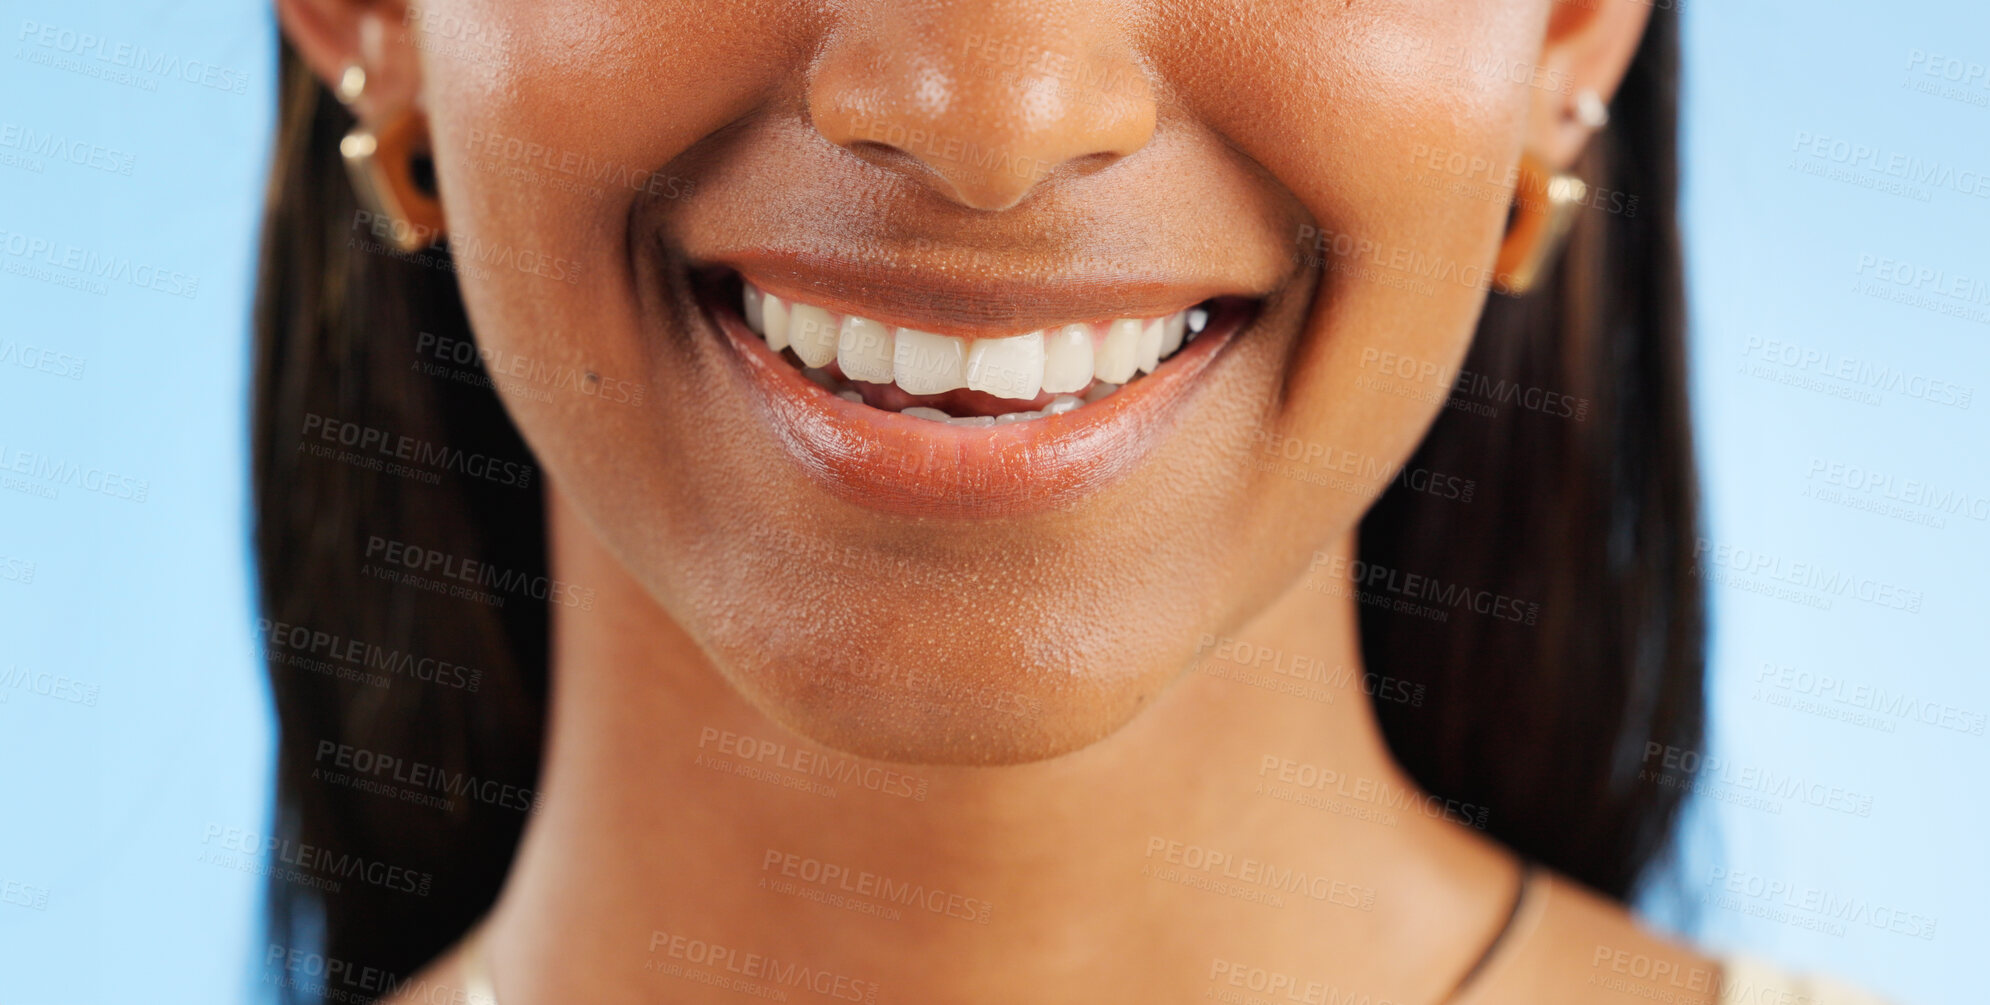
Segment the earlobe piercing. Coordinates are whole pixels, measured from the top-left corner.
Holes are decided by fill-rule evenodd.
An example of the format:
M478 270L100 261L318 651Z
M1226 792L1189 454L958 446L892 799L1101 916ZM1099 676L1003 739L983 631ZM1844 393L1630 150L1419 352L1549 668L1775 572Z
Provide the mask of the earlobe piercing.
M1581 125L1593 130L1600 130L1608 124L1610 116L1607 104L1594 89L1584 88L1575 93L1573 112L1574 117Z
M445 233L442 207L435 188L433 162L427 148L428 138L425 116L412 107L395 114L377 130L361 123L343 137L339 148L352 185L362 205L376 217L372 233L387 237L402 253L414 253L431 245ZM355 61L346 63L333 92L349 110L364 93L368 80L364 67Z
M336 88L336 95L342 104L350 106L362 96L367 82L365 68L358 61L348 61L342 69Z

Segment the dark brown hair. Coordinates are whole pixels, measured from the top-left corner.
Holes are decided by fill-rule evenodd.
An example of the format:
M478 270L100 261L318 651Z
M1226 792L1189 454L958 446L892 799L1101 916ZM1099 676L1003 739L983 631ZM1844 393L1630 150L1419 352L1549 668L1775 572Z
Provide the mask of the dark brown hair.
M255 317L254 490L263 641L280 724L276 837L312 867L273 875L269 892L270 978L289 1000L319 999L325 988L281 962L291 950L321 953L343 965L342 999L384 996L462 934L491 905L511 861L537 775L547 691L547 611L528 591L469 600L379 579L383 549L412 546L489 566L526 583L545 575L544 516L536 478L500 480L467 472L532 470L530 456L473 356L443 350L471 342L447 251L392 254L355 201L337 154L350 117L284 45L279 133L266 214ZM1401 689L1376 689L1375 705L1396 758L1432 793L1487 808L1486 829L1527 856L1622 899L1666 845L1683 793L1639 778L1647 743L1697 748L1701 734L1703 617L1700 589L1687 564L1695 539L1696 503L1685 389L1680 247L1675 227L1677 19L1659 13L1580 171L1598 190L1619 195L1581 211L1560 266L1527 298L1492 297L1453 396L1408 467L1451 473L1476 483L1469 505L1398 484L1364 518L1360 546L1366 567L1414 574L1534 604L1532 623L1458 612L1442 621L1363 604L1362 643L1367 669L1419 689L1420 704L1388 699ZM351 445L386 438L430 459L416 471L388 469ZM411 770L449 785L399 784Z

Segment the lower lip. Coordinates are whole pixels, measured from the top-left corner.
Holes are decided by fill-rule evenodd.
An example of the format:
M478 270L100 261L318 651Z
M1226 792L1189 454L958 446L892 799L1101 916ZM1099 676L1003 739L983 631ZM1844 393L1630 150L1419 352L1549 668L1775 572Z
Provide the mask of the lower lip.
M1137 469L1172 432L1186 408L1195 381L1249 320L1250 312L1238 305L1217 312L1204 332L1151 373L1135 379L1107 397L1067 413L991 427L962 427L894 413L841 399L810 380L745 326L744 319L717 297L705 297L705 311L732 346L763 413L783 448L812 479L843 500L869 509L901 515L976 518L1019 515L1065 507Z

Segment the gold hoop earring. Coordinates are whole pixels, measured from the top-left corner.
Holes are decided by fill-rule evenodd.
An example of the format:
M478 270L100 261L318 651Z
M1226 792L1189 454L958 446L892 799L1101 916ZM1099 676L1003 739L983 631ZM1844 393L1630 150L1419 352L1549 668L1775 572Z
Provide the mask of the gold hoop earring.
M447 232L437 189L425 115L410 107L376 130L360 124L343 137L339 148L352 186L364 209L375 217L368 228L376 236L387 238L400 252L412 254L432 245ZM363 95L367 76L358 63L349 63L341 74L336 96L349 108Z
M1512 219L1496 260L1493 288L1502 294L1520 298L1531 291L1559 250L1587 194L1587 184L1573 173L1547 173L1531 155L1523 155Z

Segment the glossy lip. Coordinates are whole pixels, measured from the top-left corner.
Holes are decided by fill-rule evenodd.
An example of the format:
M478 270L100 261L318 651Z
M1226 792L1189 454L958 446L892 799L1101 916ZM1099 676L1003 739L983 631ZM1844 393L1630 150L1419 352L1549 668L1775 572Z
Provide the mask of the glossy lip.
M839 398L810 380L750 330L727 294L736 283L698 283L699 299L707 316L732 346L744 377L757 390L757 403L783 447L811 478L846 502L896 515L983 518L1022 515L1067 506L1136 469L1174 429L1197 378L1254 318L1256 305L1240 298L1221 302L1204 332L1157 368L1103 399L1067 413L992 427L962 427L898 414Z

